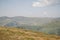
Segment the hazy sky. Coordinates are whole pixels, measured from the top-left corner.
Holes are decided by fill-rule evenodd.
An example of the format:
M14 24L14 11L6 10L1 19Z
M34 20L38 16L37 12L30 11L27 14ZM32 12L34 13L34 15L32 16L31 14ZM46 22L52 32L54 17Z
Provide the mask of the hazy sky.
M34 17L60 17L60 0L0 0L0 16L7 16L11 17L16 16L21 16Z

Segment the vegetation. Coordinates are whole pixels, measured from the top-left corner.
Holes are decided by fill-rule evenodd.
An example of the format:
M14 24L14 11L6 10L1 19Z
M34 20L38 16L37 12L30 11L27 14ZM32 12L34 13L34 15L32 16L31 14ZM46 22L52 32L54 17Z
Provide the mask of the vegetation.
M25 17L21 16L11 17L2 16L1 18L0 16L0 26L9 27L14 27L23 29L36 31L41 32L43 32L49 34L53 34L60 35L60 17L58 18L51 18L47 17L46 19L46 17L44 18L32 17Z
M9 27L11 28L7 27L0 27L0 40L60 40L60 36L54 35L45 34L43 33L34 31L21 29L17 28Z

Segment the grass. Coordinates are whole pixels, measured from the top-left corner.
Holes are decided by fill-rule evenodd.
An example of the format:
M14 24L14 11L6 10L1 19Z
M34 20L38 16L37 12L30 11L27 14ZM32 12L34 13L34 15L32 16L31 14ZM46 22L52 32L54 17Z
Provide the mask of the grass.
M60 40L60 36L54 35L45 34L40 32L35 32L30 30L26 30L17 28L12 28L4 27L0 27L0 40Z

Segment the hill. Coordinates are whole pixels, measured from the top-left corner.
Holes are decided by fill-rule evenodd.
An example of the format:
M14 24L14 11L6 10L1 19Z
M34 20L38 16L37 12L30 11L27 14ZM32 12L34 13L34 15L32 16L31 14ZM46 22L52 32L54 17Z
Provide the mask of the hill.
M4 17L0 17L0 26L22 26L23 24L23 26L27 25L32 26L42 26L42 25L50 22L55 19L53 18L44 18L32 17L25 17L21 16L11 17L2 16Z
M43 32L51 34L55 34L60 35L60 20L56 20L52 21L52 22L47 24L43 26L42 31Z
M25 29L31 30L35 31L42 32L49 34L53 34L60 35L60 17L58 18L53 18L47 17L43 18L39 17L41 18L37 17L25 17L21 16L11 17L2 16L4 17L0 17L0 26L9 27L15 27Z
M39 32L37 32L29 30L20 29L11 27L10 28L8 27L0 27L0 40L60 40L60 36L54 35L50 35Z

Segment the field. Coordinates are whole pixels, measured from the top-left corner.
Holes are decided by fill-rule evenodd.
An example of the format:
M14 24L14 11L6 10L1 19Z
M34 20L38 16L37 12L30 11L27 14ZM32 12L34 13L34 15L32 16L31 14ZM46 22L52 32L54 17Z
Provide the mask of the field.
M0 40L60 40L60 36L55 35L51 35L39 32L31 31L32 30L27 30L16 28L10 27L12 28L6 27L0 27Z

